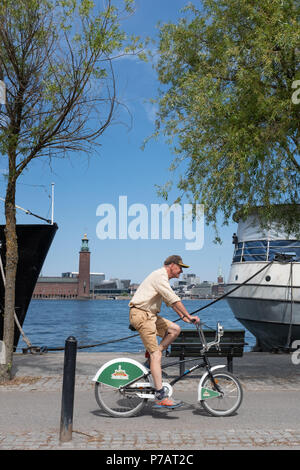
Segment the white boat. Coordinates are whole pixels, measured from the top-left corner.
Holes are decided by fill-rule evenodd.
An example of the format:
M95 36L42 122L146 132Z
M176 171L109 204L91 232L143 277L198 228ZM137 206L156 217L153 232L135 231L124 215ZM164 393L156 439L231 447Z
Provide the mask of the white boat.
M226 292L230 291L236 287L241 286L226 297L233 313L238 321L256 337L255 351L289 350L295 340L300 340L300 240L293 234L287 235L283 228L274 223L267 230L261 228L257 214L254 213L245 220L238 220L238 228L234 238L235 247ZM254 275L252 279L244 283Z

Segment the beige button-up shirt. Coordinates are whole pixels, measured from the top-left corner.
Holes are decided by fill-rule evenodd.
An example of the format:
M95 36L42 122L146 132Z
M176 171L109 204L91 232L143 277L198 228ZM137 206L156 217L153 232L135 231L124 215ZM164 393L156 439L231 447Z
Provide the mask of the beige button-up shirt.
M130 307L135 307L156 314L160 312L162 301L164 301L168 307L174 303L182 300L174 292L169 283L168 275L165 267L163 267L153 272L141 283L129 304Z

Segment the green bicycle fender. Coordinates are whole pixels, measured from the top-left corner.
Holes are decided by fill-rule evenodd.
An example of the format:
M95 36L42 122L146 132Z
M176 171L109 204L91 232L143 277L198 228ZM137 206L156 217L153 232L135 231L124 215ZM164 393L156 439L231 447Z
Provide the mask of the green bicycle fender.
M126 358L118 358L110 361L104 364L97 372L92 380L96 382L105 384L110 386L114 388L118 388L125 385L133 380L143 376L144 374L149 372L147 368L134 359Z

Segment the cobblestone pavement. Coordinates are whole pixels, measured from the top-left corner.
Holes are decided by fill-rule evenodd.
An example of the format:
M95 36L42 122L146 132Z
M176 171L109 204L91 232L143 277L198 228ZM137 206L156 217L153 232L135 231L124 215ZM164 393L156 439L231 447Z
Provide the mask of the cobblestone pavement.
M242 384L245 397L252 397L253 410L262 415L259 422L263 423L266 415L272 426L255 426L255 420L251 422L251 413L243 403L244 410L235 418L209 418L187 406L182 415L174 416L170 411L168 417L160 419L151 412L150 405L146 405L146 413L138 420L128 420L113 418L109 420L103 417L96 423L95 416L85 418L93 409L94 404L88 404L87 410L82 411L85 421L74 420L72 439L69 443L59 443L59 424L55 427L56 418L43 426L24 424L22 429L12 424L7 433L5 423L0 429L0 450L20 449L25 450L141 450L156 451L160 450L173 451L183 450L238 449L287 449L291 450L300 449L300 433L297 404L297 398L300 391L300 379L299 368L292 367L288 358L278 358L272 373L268 373L268 367L264 369L265 359L257 356L257 366L251 369L245 366L237 370L237 374ZM60 404L62 385L62 372L51 366L51 359L38 358L33 369L26 365L30 358L20 358L17 372L13 380L0 386L0 399L3 404L2 415L7 402L11 408L15 396L22 397L22 392L34 410L34 396L44 396L46 392L55 397L55 411L49 402L49 413L57 415ZM81 355L76 378L75 399L77 393L94 401L92 378L96 369L94 365L89 371L85 363L90 357ZM176 383L176 391L188 394L197 390L199 376ZM281 423L280 416L276 422L277 406L285 418L285 407L290 407L289 417ZM20 412L12 409L6 409L4 419L9 419L10 414ZM256 397L262 400L256 411L255 401ZM277 392L278 396L270 405L269 397L274 397ZM170 378L177 373L175 367L170 373ZM200 424L190 426L189 419ZM97 423L101 423L101 431Z
M166 450L235 449L300 449L300 429L272 429L268 430L238 429L218 429L218 425L214 430L204 428L199 432L180 430L165 431L157 429L154 434L153 430L136 431L130 428L128 431L108 430L101 432L92 429L85 433L74 426L71 442L65 443L59 443L59 427L42 431L27 431L6 433L0 432L0 450L12 449L33 450L94 450L129 450ZM61 376L40 377L21 377L13 380L10 384L0 387L0 393L11 392L18 390L18 392L41 392L46 390L50 392L61 392L62 382ZM266 381L245 378L241 381L244 391L268 391L274 389L274 382L270 379ZM300 384L296 381L276 380L276 391L300 391ZM76 388L75 392L88 391L92 393L93 385L86 376L77 376L76 381ZM176 385L176 391L194 391L199 381L190 379Z
M93 431L89 433L73 430L72 441L60 444L57 429L53 429L46 432L30 432L14 433L7 436L0 434L0 450L7 450L65 450L69 449L76 450L170 450L194 450L215 449L224 450L234 449L238 450L245 449L257 450L266 449L274 449L300 450L300 430L267 431L239 430L230 430L225 433L218 431L208 433L204 432L203 436L196 436L192 433L157 432L154 436L153 432L134 432L122 433L114 431L113 433L104 433Z

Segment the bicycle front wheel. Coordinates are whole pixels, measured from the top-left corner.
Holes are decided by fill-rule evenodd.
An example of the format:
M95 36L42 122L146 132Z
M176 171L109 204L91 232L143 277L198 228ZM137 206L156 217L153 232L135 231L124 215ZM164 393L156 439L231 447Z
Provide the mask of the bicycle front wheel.
M135 393L129 392L131 393L122 392L118 389L102 383L96 382L95 387L95 397L99 407L106 411L110 415L114 417L124 417L124 418L133 416L139 413L146 403L147 399L139 398Z
M211 397L206 400L201 400L201 404L208 413L214 416L229 416L236 412L242 403L243 395L243 391L240 382L235 376L228 372L214 371L212 374L216 383L220 389L218 391L209 376L206 377L202 385L203 387L212 391L213 392L221 391L220 395Z

